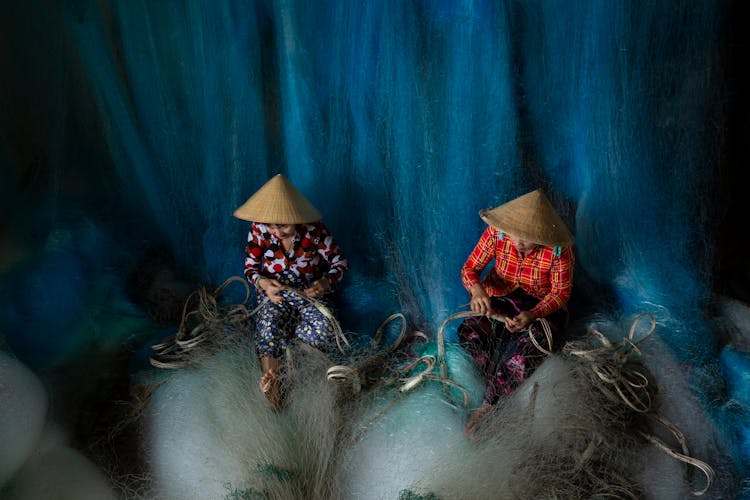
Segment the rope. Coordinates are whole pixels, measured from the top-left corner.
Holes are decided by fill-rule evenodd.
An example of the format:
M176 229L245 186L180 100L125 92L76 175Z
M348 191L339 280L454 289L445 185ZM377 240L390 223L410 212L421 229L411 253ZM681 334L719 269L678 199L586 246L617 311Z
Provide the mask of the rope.
M461 391L464 397L463 406L468 406L470 399L469 392L459 384L448 378L434 375L430 372L435 368L436 360L436 356L428 355L419 358L402 369L402 372L406 372L421 364L426 364L426 369L418 374L401 380L403 384L399 389L400 392L406 392L416 387L424 381L429 380L437 381L446 386L450 386L456 388Z
M440 368L440 376L445 379L449 379L444 345L445 331L446 326L452 321L472 317L483 316L483 314L470 311L460 311L451 315L443 321L438 330L437 340L438 346L438 361ZM553 344L552 332L548 321L544 318L537 318L534 322L539 322L547 340L547 344L551 349ZM536 339L531 329L527 326L530 339L535 347L544 354L548 356L552 354L551 350L543 348ZM493 320L505 323L507 317L503 315L492 315L488 317Z
M294 288L288 287L286 291L309 303L318 309L331 323L334 329L334 336L338 348L342 355L348 354L342 346L342 341L346 346L347 348L351 348L351 344L344 334L340 324L328 307L323 302L305 295L300 291ZM267 296L264 300L269 300Z
M377 329L373 337L370 354L361 362L352 366L340 365L331 366L327 371L326 376L329 381L340 382L351 382L354 393L358 393L362 386L362 374L371 366L378 365L400 347L405 340L417 338L428 339L423 332L416 330L408 331L406 316L402 313L394 313L384 320ZM440 382L444 386L456 387L463 394L464 406L468 405L470 396L467 390L455 382L445 377L437 376L432 373L436 365L436 358L432 355L427 355L418 358L393 370L391 377L380 380L385 386L398 382L400 385L398 389L399 394L412 390L428 380ZM387 348L377 351L384 331L389 324L397 319L401 319L401 330L395 341ZM414 371L420 365L424 365L424 370L416 374L407 377L403 375ZM381 418L395 403L395 401L382 412L374 420Z
M200 347L209 352L214 348L217 340L213 334L222 327L228 325L238 325L244 323L251 315L245 304L249 301L250 289L247 283L243 278L235 276L228 279L210 294L204 286L189 295L185 302L178 331L175 335L161 342L151 346L155 353L149 360L152 366L165 369L177 369L194 362L194 352ZM232 282L241 282L245 288L245 298L242 303L224 307L218 305L217 297Z
M444 332L448 323L457 319L461 319L470 317L481 316L482 314L471 311L460 311L451 315L443 321L438 330L437 340L438 344L438 360L440 367L441 377L448 378L448 372L445 354L444 339L445 335ZM491 316L491 319L504 322L506 318L503 316Z
M681 446L681 452L676 451L652 434L639 430L639 435L672 457L700 470L706 476L706 484L703 489L691 493L697 496L705 494L715 479L715 471L708 464L690 456L684 436L680 430L665 418L652 410L652 398L647 376L634 367L627 367L631 352L641 353L639 345L652 336L656 326L655 316L646 313L635 317L628 334L620 343L614 343L594 328L589 331L602 346L597 347L581 342L568 342L563 351L586 362L600 392L611 401L619 403L639 414L645 414L668 429ZM185 301L179 328L175 336L151 346L156 352L150 359L150 363L157 368L173 369L182 367L195 361L194 351L200 348L209 353L219 343L215 333L223 325L240 325L254 315L270 300L267 296L250 312L246 306L250 296L250 289L244 277L235 276L228 279L210 294L204 287L191 293ZM463 407L468 407L470 397L467 390L449 378L445 352L445 328L450 321L481 315L470 311L459 311L445 319L438 330L437 357L432 355L422 356L394 370L392 376L382 380L387 384L399 382L397 397L366 425L360 436L395 405L403 394L419 386L426 380L439 381L444 388L455 387L463 393ZM369 355L361 362L352 366L340 365L331 366L326 373L327 381L350 382L356 394L362 387L361 374L372 365L378 364L398 349L405 340L415 338L428 339L424 333L416 330L408 331L406 315L397 312L384 320L374 334ZM286 293L292 293L316 307L332 324L337 345L341 354L347 354L341 343L352 348L339 323L325 304L288 287ZM237 281L244 283L246 294L242 303L224 307L219 305L217 297L230 284ZM541 346L529 328L529 339L538 350L548 356L552 354L552 333L547 319L537 319L547 340L548 349ZM388 347L378 350L385 329L393 320L401 319L401 330L396 340ZM577 461L580 467L593 456L601 436L594 436ZM646 334L636 340L636 331L643 318L649 318L651 324ZM490 316L492 320L505 322L505 316ZM421 372L405 377L420 366L425 366ZM437 365L441 374L433 374ZM529 409L533 415L533 402Z
M328 319L333 327L333 332L339 352L344 355L348 355L346 351L342 346L342 342L347 348L351 348L351 344L345 335L339 322L327 306L321 301L307 296L299 289L291 287L286 287L282 293L294 295L295 297L312 305L322 314ZM261 302L250 314L251 316L257 313L266 303L270 301L269 297L266 295Z
M687 465L691 465L699 469L706 476L706 483L703 489L691 492L695 496L701 496L706 493L712 484L716 477L715 472L711 466L704 462L695 458L691 457L687 446L687 442L683 433L670 421L665 417L659 414L654 413L649 416L661 424L670 431L681 446L682 452L677 452L658 438L652 434L639 431L641 436L656 446L662 451Z
M706 463L690 456L686 441L681 431L664 417L652 410L652 399L647 376L638 370L627 366L630 355L634 352L643 354L639 346L653 335L656 327L656 320L653 315L645 313L637 316L632 323L627 336L619 343L613 343L599 331L591 329L592 336L600 342L601 347L592 347L582 342L569 342L563 352L586 361L601 393L614 402L622 404L638 414L645 414L660 423L670 431L681 446L681 452L676 451L652 434L638 430L639 435L669 455L700 470L706 476L706 483L703 489L692 492L696 497L706 493L715 479L715 473L712 467ZM461 311L451 315L443 321L438 331L438 361L442 379L448 380L448 374L444 343L444 331L449 321L481 315L470 311ZM547 319L541 318L538 321L546 337L549 350L540 345L530 328L529 338L537 349L548 356L552 354L552 332ZM580 468L593 457L597 447L603 442L601 436L595 434L579 457L577 467ZM608 485L604 494L618 497L623 493L632 498L637 497L626 488L618 485ZM640 322L645 318L650 319L650 326L647 332L638 338L636 336ZM532 388L532 401L527 409L532 416L537 386ZM430 376L428 371L413 378L413 384ZM501 321L507 319L501 316L492 316L492 320Z
M428 339L425 334L416 330L409 332L407 330L408 323L406 317L403 313L394 313L384 320L377 329L373 337L370 352L362 362L350 366L344 365L335 365L330 367L327 371L326 376L329 381L343 382L350 381L353 385L354 392L357 393L361 390L361 375L366 369L373 365L378 364L385 358L396 350L406 339L419 338ZM377 352L377 348L380 343L383 333L388 325L396 319L402 320L400 333L395 341L387 348Z
M402 319L401 333L388 349L388 352L393 352L400 346L402 342L408 338L415 337L419 337L427 340L428 338L423 332L416 330L407 333L407 325L408 323L406 317L403 313L394 313L385 319L377 329L373 337L371 344L371 349L374 351L380 343L382 335L385 330L386 326L396 319Z
M553 340L551 328L547 319L545 318L538 318L534 320L540 324L547 340L547 344L551 349L553 345ZM542 347L538 342L535 337L531 328L529 326L528 331L529 337L535 347L540 351L547 356L552 356L552 351Z
M706 476L706 486L702 489L691 493L697 496L703 495L708 490L715 479L715 471L706 463L690 456L685 437L679 429L663 416L653 411L651 393L647 376L634 367L630 368L626 367L630 354L635 351L641 355L640 344L652 336L656 326L656 320L653 315L646 313L636 316L627 335L620 343L613 343L597 330L591 328L591 332L602 346L595 349L582 342L570 342L565 346L564 351L587 362L600 392L613 402L619 403L640 414L644 414L667 428L681 445L681 452L676 451L652 434L638 429L638 434L664 452L688 465L698 468ZM635 335L639 324L645 318L649 318L651 325L646 334L636 340Z
M602 393L614 402L622 402L631 409L639 413L646 413L652 408L651 393L648 389L648 378L638 370L625 367L632 351L641 352L638 345L648 339L654 332L657 322L652 314L640 314L633 322L628 335L622 342L615 344L611 342L599 331L592 328L591 332L603 346L599 348L593 348L582 342L569 342L565 347L565 352L586 361L599 382L598 387ZM651 325L648 332L640 340L635 340L635 333L640 321L647 317L651 320Z
M251 291L246 279L239 276L232 276L210 294L204 286L191 293L185 301L177 334L151 346L155 353L149 360L151 365L158 368L169 369L181 368L194 362L196 351L202 346L204 350L210 352L215 346L211 345L216 342L215 334L218 326L237 325L246 321L271 300L266 295L253 310L248 311L247 305ZM320 301L306 296L298 290L288 287L286 293L292 294L316 307L332 324L334 337L339 351L346 355L343 344L351 349L351 345L344 334L340 324L326 305ZM224 307L219 306L217 297L232 282L241 282L245 288L245 298L241 303Z

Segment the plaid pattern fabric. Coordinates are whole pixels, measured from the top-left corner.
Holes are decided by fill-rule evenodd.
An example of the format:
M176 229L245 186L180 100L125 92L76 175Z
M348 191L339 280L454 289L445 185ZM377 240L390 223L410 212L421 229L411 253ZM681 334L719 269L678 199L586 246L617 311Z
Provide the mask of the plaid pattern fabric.
M285 251L280 241L270 233L266 225L261 223L252 223L245 252L245 275L253 286L260 277L279 279L284 271L293 273L300 287L308 287L315 281L326 275L333 287L341 280L348 267L348 262L325 225L319 222L308 224L298 224L291 251Z
M504 296L519 287L531 295L541 300L531 311L536 317L545 317L566 305L571 295L574 261L572 249L563 247L558 257L554 247L539 246L523 260L510 240L494 227L488 226L462 268L461 275L463 285L468 289L472 286L479 283L482 272L494 258L495 263L481 282L489 296Z

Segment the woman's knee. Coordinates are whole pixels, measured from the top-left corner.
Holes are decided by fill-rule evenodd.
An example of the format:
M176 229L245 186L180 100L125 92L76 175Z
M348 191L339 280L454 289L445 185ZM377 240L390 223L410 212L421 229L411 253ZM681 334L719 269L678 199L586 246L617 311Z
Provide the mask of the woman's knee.
M307 343L316 347L328 342L333 336L334 331L333 322L328 318L322 315L319 317L308 317L300 321L295 330L296 336Z

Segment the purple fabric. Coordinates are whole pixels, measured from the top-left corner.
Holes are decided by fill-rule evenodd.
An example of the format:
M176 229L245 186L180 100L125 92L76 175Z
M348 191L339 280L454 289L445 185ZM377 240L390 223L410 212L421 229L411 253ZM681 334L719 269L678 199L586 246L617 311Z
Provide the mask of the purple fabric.
M544 359L545 355L536 348L528 336L531 329L538 343L549 350L544 332L538 322L534 322L526 329L520 332L512 333L505 329L504 323L482 316L465 319L458 329L458 337L463 348L472 355L475 364L480 371L487 385L484 401L494 405L501 396L509 394L528 378ZM500 297L491 297L491 304L494 312L507 316L513 317L522 311L531 309L540 300L527 294L519 288L507 295ZM553 338L552 351L559 349L563 341L563 332L568 320L568 312L562 308L545 318L549 323Z

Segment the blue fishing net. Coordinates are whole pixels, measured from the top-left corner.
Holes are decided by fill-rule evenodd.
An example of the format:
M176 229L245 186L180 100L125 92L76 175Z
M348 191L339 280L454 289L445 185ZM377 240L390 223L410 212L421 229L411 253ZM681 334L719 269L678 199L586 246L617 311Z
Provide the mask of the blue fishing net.
M739 465L748 458L746 376L747 352L725 348L707 312L716 291L712 273L717 265L717 226L726 209L724 175L728 92L726 79L729 2L443 1L226 0L222 1L33 1L5 3L0 10L0 60L3 106L0 110L0 251L0 334L7 348L39 371L78 362L99 349L140 348L165 332L146 316L137 285L156 260L171 272L168 283L217 285L241 272L247 225L230 214L273 174L284 173L319 209L352 264L342 288L340 314L346 329L367 335L391 312L406 311L420 329L434 335L442 320L469 300L458 278L460 268L484 227L476 212L537 188L544 189L576 236L576 292L570 309L581 318L604 311L623 315L652 312L660 322L662 336L683 363L732 444Z

